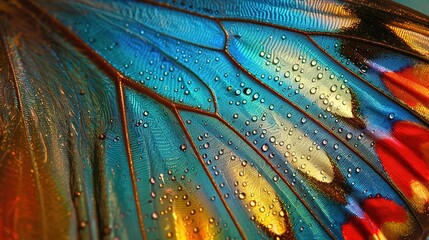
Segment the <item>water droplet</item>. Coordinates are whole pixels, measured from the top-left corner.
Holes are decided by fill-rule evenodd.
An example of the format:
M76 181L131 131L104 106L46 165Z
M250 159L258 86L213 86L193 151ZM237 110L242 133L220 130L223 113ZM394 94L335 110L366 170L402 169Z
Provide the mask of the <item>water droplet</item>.
M349 132L349 133L346 134L346 139L348 140L352 139L353 135L353 134Z
M185 144L181 144L179 148L181 149L179 150L185 151L187 149L187 145Z
M245 193L240 193L238 196L239 199L241 200L245 199L246 195Z
M81 192L79 191L75 191L74 197L75 196L77 198L81 196Z
M82 221L81 223L80 221L79 228L84 229L87 225L85 221Z
M299 64L294 64L292 67L293 72L294 71L297 71L299 68Z
M99 139L101 140L105 140L106 139L106 135L103 133L99 135Z
M252 89L250 88L245 88L243 91L244 94L246 95L250 95L252 93Z
M273 65L274 63L275 65L279 63L279 59L277 58L276 57L273 61Z
M269 150L269 146L267 144L263 144L261 147L261 149L263 152L267 152Z
M256 92L253 96L253 100L255 100L259 98L259 94L257 93Z
M273 179L274 182L276 182L280 179L279 178L278 176L274 176Z

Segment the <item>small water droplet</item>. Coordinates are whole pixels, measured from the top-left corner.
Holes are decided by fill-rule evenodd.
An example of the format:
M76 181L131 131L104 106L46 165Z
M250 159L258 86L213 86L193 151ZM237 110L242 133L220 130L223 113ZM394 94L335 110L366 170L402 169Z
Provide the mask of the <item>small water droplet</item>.
M179 148L181 149L179 150L185 151L187 149L187 145L185 144L181 144Z
M294 71L297 71L299 68L299 64L294 64L292 67L293 72Z
M243 91L244 94L246 95L250 95L252 93L252 89L250 88L245 88Z
M259 98L259 94L257 93L256 92L253 96L253 100L255 100Z
M278 176L274 176L273 179L274 182L276 182L280 179L279 178Z
M286 71L284 75L286 77L284 78L289 78L290 76L290 72L288 71Z
M103 133L102 132L99 136L100 141L101 140L105 140L106 139L106 135Z
M81 192L79 191L75 191L74 197L75 196L77 198L81 196Z
M346 134L346 139L348 140L352 139L353 135L353 134L349 132L349 133Z
M273 61L274 66L275 65L279 63L279 59L277 58L276 57Z
M267 152L269 150L269 146L267 144L263 144L261 147L261 149L263 152Z
M241 200L245 199L246 195L245 193L240 193L238 196L239 199Z

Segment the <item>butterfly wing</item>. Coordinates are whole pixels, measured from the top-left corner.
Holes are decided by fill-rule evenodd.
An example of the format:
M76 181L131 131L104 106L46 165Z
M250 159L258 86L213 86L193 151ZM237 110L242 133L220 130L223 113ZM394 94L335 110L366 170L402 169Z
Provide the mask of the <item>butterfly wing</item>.
M249 1L231 2L215 1L159 2L83 1L62 1L3 5L2 80L4 109L1 115L2 137L2 193L1 209L5 213L0 223L4 238L129 238L275 238L319 239L363 237L416 238L424 236L428 229L427 206L429 200L428 161L427 68L428 21L426 16L403 9L389 2L350 1L272 2Z

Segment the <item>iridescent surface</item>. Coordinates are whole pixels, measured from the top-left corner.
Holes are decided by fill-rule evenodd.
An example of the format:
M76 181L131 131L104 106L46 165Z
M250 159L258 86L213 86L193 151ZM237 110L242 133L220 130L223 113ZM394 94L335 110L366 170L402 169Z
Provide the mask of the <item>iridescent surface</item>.
M0 3L0 104L0 233L1 239L247 239L425 239L429 230L429 21L427 16L406 9L389 1L251 1L40 1Z
M429 14L429 4L427 4L421 1L417 0L396 0L394 1L402 4L406 6L421 12L427 15Z

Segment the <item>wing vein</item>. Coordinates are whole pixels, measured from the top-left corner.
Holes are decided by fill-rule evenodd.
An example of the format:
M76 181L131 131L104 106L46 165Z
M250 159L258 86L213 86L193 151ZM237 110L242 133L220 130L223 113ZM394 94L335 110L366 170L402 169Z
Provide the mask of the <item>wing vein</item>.
M32 144L29 140L30 131L25 123L25 119L24 106L22 100L22 96L18 81L19 81L17 77L17 72L13 63L13 59L19 60L19 57L14 57L12 53L14 51L11 48L14 44L8 44L8 41L5 39L7 35L2 28L2 41L6 51L10 69L11 69L13 77L13 84L15 89L18 106L20 114L20 118L19 123L23 126L24 130L25 140L29 143L25 145L29 153L32 169L34 172L34 178L38 195L39 197L41 215L42 227L42 235L44 240L48 239L47 238L47 219L45 209L45 203L41 187L39 170L33 153L29 147ZM15 53L18 50L14 49Z
M176 107L170 110L172 110L180 124L180 126L185 134L187 138L190 143L195 154L210 181L219 197L220 197L221 201L235 225L240 234L240 235L243 239L247 239L245 235L243 230L229 207L226 202L226 201L222 195L222 194L215 181L211 175L208 169L200 155L196 146L189 132L184 124L183 120L178 111ZM205 115L211 116L212 114L204 112Z
M126 109L125 98L124 94L123 85L120 80L116 85L117 94L118 98L119 105L123 132L124 138L124 143L125 145L129 169L132 183L134 199L135 199L136 211L137 209L141 233L144 239L147 239L144 224L143 215L142 217L140 202L138 193L133 159L132 156L132 152L130 144L128 129L127 122Z

